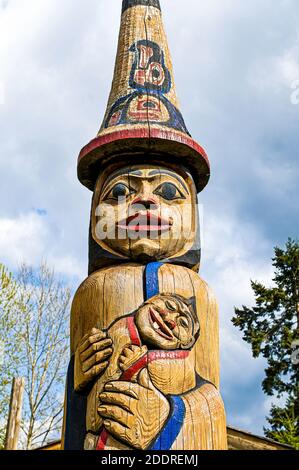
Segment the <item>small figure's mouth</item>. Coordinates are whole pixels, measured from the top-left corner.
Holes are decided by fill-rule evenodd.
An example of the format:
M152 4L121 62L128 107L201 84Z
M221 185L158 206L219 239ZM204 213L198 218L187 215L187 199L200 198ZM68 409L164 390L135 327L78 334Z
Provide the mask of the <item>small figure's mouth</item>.
M149 310L149 319L152 326L156 333L157 333L164 338L168 340L173 340L175 339L170 329L166 326L164 322L161 318L159 314L150 307Z
M149 210L145 213L139 212L133 215L122 221L117 224L120 229L126 230L129 232L144 232L149 233L154 232L160 234L170 230L174 222L170 219L167 220L158 215L152 214Z

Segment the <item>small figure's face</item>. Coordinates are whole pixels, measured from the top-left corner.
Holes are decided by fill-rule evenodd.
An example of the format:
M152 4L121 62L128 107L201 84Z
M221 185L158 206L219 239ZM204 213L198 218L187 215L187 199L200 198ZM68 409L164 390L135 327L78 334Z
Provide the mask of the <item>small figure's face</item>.
M158 349L168 350L189 349L195 344L199 334L199 321L191 306L183 298L173 295L158 295L147 302L138 310L135 319L139 333L144 343Z
M93 208L93 237L98 244L107 251L137 260L158 259L168 258L186 253L193 245L196 237L197 223L196 189L191 177L183 171L179 173L164 167L144 165L136 165L117 170L110 174L101 175L96 186Z

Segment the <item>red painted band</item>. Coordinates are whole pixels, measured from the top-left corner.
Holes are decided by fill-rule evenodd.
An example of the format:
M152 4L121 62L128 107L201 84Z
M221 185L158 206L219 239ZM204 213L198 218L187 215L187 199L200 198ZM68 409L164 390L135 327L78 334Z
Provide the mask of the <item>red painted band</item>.
M122 374L121 379L123 381L130 381L135 374L142 369L152 362L156 360L171 360L184 359L188 357L190 351L151 351L142 357L125 372Z
M103 428L100 434L98 442L96 449L98 451L105 450L105 446L106 446L109 435L105 429Z
M127 317L127 325L129 333L130 338L131 340L131 344L137 346L141 346L141 342L137 328L135 324L134 317L130 316L132 317Z
M122 374L121 379L123 381L130 381L134 375L142 369L146 367L148 363L148 357L146 353L143 357L142 357L125 372Z
M208 157L204 149L199 144L186 134L185 136L173 130L152 128L150 130L147 128L138 129L130 129L112 132L98 137L90 141L87 145L83 147L79 155L78 163L89 153L97 148L118 140L135 139L149 139L154 138L173 141L174 142L178 142L191 148L201 155L206 161L209 166Z

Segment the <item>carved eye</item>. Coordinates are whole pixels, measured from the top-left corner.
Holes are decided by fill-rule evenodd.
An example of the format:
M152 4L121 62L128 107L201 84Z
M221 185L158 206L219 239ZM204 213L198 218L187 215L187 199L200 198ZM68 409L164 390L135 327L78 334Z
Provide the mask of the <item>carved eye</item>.
M134 191L126 186L124 183L118 183L113 187L107 196L106 199L116 199L125 198L132 194Z
M181 317L179 320L179 322L183 327L188 328L189 326L189 322L187 318L185 317Z
M167 182L162 184L155 190L154 194L161 196L164 199L169 201L177 199L183 199L185 198L181 192L173 183Z
M176 311L177 309L176 305L173 302L167 301L166 300L165 304L168 310L172 311Z

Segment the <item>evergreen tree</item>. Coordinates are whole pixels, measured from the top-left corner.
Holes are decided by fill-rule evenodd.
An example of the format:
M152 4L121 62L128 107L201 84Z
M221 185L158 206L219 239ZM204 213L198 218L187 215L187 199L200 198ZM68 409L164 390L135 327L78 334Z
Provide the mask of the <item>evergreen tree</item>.
M265 371L265 377L262 383L263 390L267 395L279 398L287 397L285 406L281 408L273 405L268 418L270 428L265 430L266 435L283 443L287 443L299 448L299 365L293 359L293 346L299 339L299 246L298 241L289 239L284 249L276 247L274 251L273 265L275 269L274 280L274 287L268 288L256 281L250 281L255 297L255 306L251 308L244 306L240 309L235 308L235 315L232 320L233 324L243 332L243 338L247 343L251 344L253 357L263 356L267 361L267 367Z

